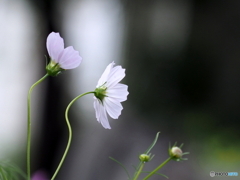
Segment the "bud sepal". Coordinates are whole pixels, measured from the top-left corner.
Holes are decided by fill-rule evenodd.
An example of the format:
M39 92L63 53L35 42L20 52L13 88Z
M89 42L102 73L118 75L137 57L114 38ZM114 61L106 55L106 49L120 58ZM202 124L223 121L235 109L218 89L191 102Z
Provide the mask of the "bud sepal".
M56 76L58 75L63 71L65 70L61 68L60 65L52 60L51 60L47 66L46 67L47 74L50 76Z
M101 101L102 102L105 97L107 97L106 93L108 92L106 92L107 88L105 85L107 83L105 83L99 87L96 88L94 92L95 97Z

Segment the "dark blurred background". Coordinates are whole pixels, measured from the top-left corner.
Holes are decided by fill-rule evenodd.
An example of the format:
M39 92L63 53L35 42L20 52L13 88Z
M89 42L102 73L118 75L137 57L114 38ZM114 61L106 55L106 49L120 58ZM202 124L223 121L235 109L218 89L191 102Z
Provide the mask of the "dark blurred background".
M209 175L210 171L223 172L240 172L239 136L240 112L240 34L240 1L236 0L225 1L221 0L191 0L140 0L136 1L118 0L18 0L0 0L0 60L1 105L0 126L1 159L12 159L25 170L26 138L26 100L28 88L46 73L45 69L46 61L44 55L48 56L45 43L47 35L52 31L59 32L64 39L66 47L71 45L78 51L83 58L82 64L76 69L68 71L57 77L50 77L34 90L32 104L33 108L32 173L44 171L50 178L54 172L64 151L67 141L68 133L64 117L64 111L70 101L79 94L94 90L97 82L105 68L110 62L114 61L126 68L126 78L122 81L129 86L129 93L128 100L123 103L124 109L119 119L115 120L110 119L111 130L106 130L97 123L94 112L91 95L81 98L70 110L70 118L73 128L73 141L67 158L56 180L86 180L119 180L128 179L123 169L116 163L109 159L109 155L123 163L132 175L134 171L133 165L138 165L138 155L146 150L153 140L157 132L161 132L158 142L152 153L156 155L152 161L146 164L146 170L151 170L166 159L169 143L184 143L183 150L190 153L187 161L179 162L170 162L160 172L172 179L196 180L211 179ZM152 179L165 179L156 175ZM220 179L229 179L228 176Z

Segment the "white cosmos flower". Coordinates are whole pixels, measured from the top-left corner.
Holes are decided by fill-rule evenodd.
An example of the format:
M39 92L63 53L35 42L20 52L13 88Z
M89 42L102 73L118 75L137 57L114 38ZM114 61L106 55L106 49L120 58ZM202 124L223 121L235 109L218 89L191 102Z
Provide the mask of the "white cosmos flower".
M74 50L75 49L71 46L68 47L64 49L64 42L63 38L61 38L59 33L58 33L53 32L49 34L47 38L46 44L49 55L51 59L50 63L47 65L46 69L49 75L54 76L55 76L61 72L62 70L73 69L79 66L82 60L82 57L80 56L78 51Z
M127 97L129 93L127 89L129 89L127 85L122 84L118 83L125 77L125 70L121 66L117 66L113 67L115 63L111 62L106 68L104 72L99 80L95 90L94 97L94 106L96 114L97 121L102 124L103 127L107 129L111 129L108 119L107 114L114 119L118 119L119 115L120 115L123 108L121 104L121 102L127 100Z

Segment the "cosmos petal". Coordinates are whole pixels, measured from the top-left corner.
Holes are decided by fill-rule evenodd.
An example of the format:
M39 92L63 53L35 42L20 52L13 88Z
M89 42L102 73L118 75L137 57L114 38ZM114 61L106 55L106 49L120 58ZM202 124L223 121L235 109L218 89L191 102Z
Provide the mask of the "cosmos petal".
M105 94L109 97L117 99L120 102L122 102L127 100L127 97L129 93L127 89L128 89L128 86L127 85L118 83L119 84L117 84L111 88L108 88L107 90L107 94Z
M109 75L107 82L107 87L110 88L113 86L114 86L122 80L125 76L125 68L124 70L121 66L117 66L113 68Z
M120 115L123 108L120 102L117 100L113 98L106 97L105 99L104 97L104 102L103 100L104 106L105 106L108 113L113 119L118 119L119 115Z
M99 80L97 86L98 87L102 85L106 82L107 82L109 74L111 71L115 63L113 62L109 64L106 68Z
M103 106L100 100L95 97L94 98L94 107L96 115L97 121L102 124L102 126L106 129L111 129L107 116L105 107Z
M108 119L105 108L102 104L100 107L100 121L102 125L105 129L111 129L111 127L110 127Z
M99 103L100 100L95 97L94 98L94 107L97 121L99 122L100 116L100 111L99 109L100 105L100 101Z
M64 47L64 43L63 38L60 37L59 33L58 33L53 32L48 35L46 44L49 55L53 61L54 60L57 64L58 62L58 58L59 54L63 51Z
M72 46L65 48L59 56L59 66L60 64L61 68L66 69L71 69L75 68L79 66L82 60L82 57L80 56L78 51L74 50Z

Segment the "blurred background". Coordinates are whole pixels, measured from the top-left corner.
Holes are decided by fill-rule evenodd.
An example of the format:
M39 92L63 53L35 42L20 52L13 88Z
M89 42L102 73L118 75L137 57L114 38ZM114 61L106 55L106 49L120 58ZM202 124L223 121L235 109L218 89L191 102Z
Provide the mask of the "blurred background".
M48 54L46 48L46 38L51 31L58 32L64 38L65 46L73 46L84 59L77 69L65 72L57 77L50 77L34 89L32 96L32 173L43 171L50 178L54 172L66 147L68 132L64 117L64 111L70 101L78 95L95 89L97 82L107 65L112 61L126 69L126 77L122 82L128 85L130 94L127 101L123 103L124 110L118 120L109 119L112 130L106 130L96 121L92 94L82 98L72 106L69 116L73 129L73 140L66 160L56 180L120 180L127 179L125 172L118 164L109 159L109 155L124 164L131 174L135 173L133 166L138 164L138 155L146 150L153 140L157 132L161 132L158 142L152 151L155 156L151 162L146 164L146 170L151 170L167 159L169 143L184 143L183 152L190 152L187 162L170 162L159 172L173 179L197 180L210 179L209 172L240 172L239 136L240 108L240 1L236 0L191 0L140 0L136 1L118 0L0 0L0 85L1 106L0 121L0 160L9 159L17 164L26 172L26 164L27 93L30 86L45 74L46 58ZM166 179L156 175L152 179ZM222 180L230 177L221 177Z

